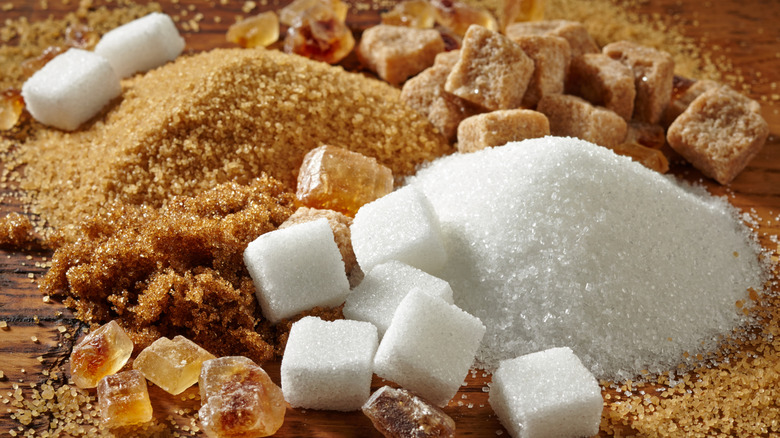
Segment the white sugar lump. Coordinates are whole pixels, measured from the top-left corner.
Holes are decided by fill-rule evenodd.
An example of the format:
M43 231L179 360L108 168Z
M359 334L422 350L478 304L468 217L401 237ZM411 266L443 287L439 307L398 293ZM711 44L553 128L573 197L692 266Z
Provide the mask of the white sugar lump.
M479 319L440 298L431 296L415 288L408 293L398 306L391 323L380 343L374 360L375 374L396 383L439 406L445 406L457 392L474 361L475 354L486 329Z
M378 343L377 329L370 323L359 321L339 320L328 322L316 317L305 317L292 325L281 364L281 385L285 400L294 407L327 410L350 411L360 409L370 395L370 388L373 372L373 359Z
M477 358L488 370L494 368L499 361L561 345L569 346L598 378L631 378L641 371L662 372L677 366L686 351L692 355L714 348L716 336L728 333L747 319L734 305L739 300L748 301L748 287L760 292L764 276L757 245L728 202L661 175L603 148L578 139L544 137L464 155L452 155L435 161L408 181L427 194L440 218L450 258L440 275L452 286L456 305L481 319L488 329Z
M335 307L341 305L349 292L349 285L345 272L344 263L327 220L323 218L266 233L260 236L249 244L244 253L244 261L255 286L257 298L264 316L273 323L317 306Z
M171 17L162 13L155 12L141 18L131 21L108 32L100 39L95 48L96 53L106 58L120 77L128 77L137 72L144 72L164 64L178 57L185 47L185 41L180 35Z
M397 261L390 261L373 267L358 286L347 296L343 310L344 316L350 319L371 322L376 326L381 338L389 326L398 305L408 292L414 289L419 289L427 294L441 298L452 305L453 301L453 291L447 282L413 267Z
M376 265L391 260L398 260L434 275L443 265L446 260L446 255L438 219L429 201L420 191L413 187L404 187L361 207L356 214L350 229L353 247L359 266L366 272Z
M35 120L46 125L68 131L76 129L83 123L95 116L109 102L121 94L120 80L106 59L88 51L72 48L62 54L57 56L36 72L23 84L21 93L24 99L26 107Z
M488 401L501 422L514 438L576 438L598 434L603 406L600 384L568 346L532 353L513 359L503 361L493 375Z

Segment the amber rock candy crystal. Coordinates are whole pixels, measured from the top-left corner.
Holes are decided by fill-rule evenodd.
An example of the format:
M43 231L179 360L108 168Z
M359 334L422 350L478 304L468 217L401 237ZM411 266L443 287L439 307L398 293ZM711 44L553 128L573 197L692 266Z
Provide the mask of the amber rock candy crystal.
M310 151L304 158L298 177L296 197L305 205L314 208L334 210L353 217L360 207L391 192L393 188L393 180L392 171L373 158L335 146L324 145Z
M179 335L172 340L165 337L159 338L140 353L133 363L133 368L139 371L149 380L167 392L174 395L179 394L197 382L203 362L216 357L188 339Z
M267 11L257 15L246 18L237 22L230 26L225 37L229 42L233 42L244 48L248 48L267 47L279 40L280 30L279 19L275 12L271 11Z
M297 54L315 60L331 64L335 64L343 59L351 52L355 45L355 40L351 31L340 16L340 11L332 4L318 1L312 3L309 7L301 10L299 14L293 18L289 18L289 24L283 47L284 52ZM284 24L288 21L282 10L280 19Z
M98 384L97 391L99 406L103 424L110 428L148 422L152 419L153 412L145 378L141 373L135 370L131 370L104 377Z
M133 349L133 343L129 337L116 321L111 321L87 335L79 344L74 347L70 357L70 368L73 381L79 388L94 388L103 377L115 373L123 367L130 357Z
M215 438L229 437L234 438L243 437L247 438L273 435L283 424L286 406L281 388L274 383L262 368L246 357L240 356L229 356L210 360L203 363L199 380L199 384L202 406L198 414L204 429L209 436Z
M455 421L439 408L427 402L423 399L403 389L385 386L375 391L362 407L362 411L372 422L377 430L387 438L415 438L438 437L455 437Z
M381 20L382 24L400 26L404 26L422 29L426 29L433 28L436 16L434 8L428 0L408 0L395 5L392 10L381 14Z

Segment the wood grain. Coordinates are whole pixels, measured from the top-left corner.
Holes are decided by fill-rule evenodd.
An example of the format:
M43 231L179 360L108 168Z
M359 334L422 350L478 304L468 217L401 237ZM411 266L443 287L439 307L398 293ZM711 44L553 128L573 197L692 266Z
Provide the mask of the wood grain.
M702 47L721 56L733 65L728 77L740 79L745 91L763 105L763 114L769 123L772 135L762 152L730 186L722 187L707 180L702 181L713 193L727 195L733 204L745 211L754 210L758 216L769 219L780 214L780 39L780 2L773 0L732 0L713 2L667 0L639 2L635 10L646 15L658 14L673 18L681 27L685 35L701 42ZM0 250L0 320L7 321L9 329L0 331L0 370L7 376L0 381L0 394L6 396L13 383L44 382L41 371L59 366L68 355L74 339L80 335L82 327L69 311L57 303L44 303L35 283L46 271L43 266L51 255L45 252L26 254ZM180 24L199 13L203 13L198 32L184 31L188 52L231 46L224 39L225 31L236 15L244 15L245 2L183 1L164 3L164 10L174 16L182 17L182 11L189 11ZM491 378L479 370L467 378L467 383L445 410L458 422L459 436L492 437L506 433L492 413L484 390ZM380 436L362 414L288 409L286 422L278 435L291 437ZM76 5L60 1L32 2L14 0L3 4L12 4L13 8L4 8L0 15L1 20L25 17L32 21L50 16L60 16L75 9ZM192 401L185 402L153 387L152 391L157 417L163 419L183 406L197 410ZM380 8L356 8L353 2L349 23L358 31L377 21ZM758 232L762 246L775 251L777 244L770 241L769 236L780 234L780 220L761 223ZM18 426L0 404L0 434ZM700 174L689 167L673 168L675 174L692 181L701 180ZM23 209L16 200L4 196L0 214ZM279 363L265 364L273 379L279 383ZM281 3L270 2L262 7L259 3L252 13L265 9L277 9ZM46 419L37 419L30 427L42 427ZM383 382L375 377L373 386L378 388ZM58 326L67 327L65 334L57 330Z

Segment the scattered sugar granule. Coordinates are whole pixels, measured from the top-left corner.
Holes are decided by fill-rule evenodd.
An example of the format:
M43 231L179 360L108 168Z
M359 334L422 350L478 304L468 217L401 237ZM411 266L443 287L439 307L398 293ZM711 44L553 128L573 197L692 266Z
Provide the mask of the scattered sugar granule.
M759 248L726 200L707 195L703 189L682 185L602 148L577 139L547 137L461 155L453 155L437 160L407 181L427 194L439 216L450 258L441 275L453 287L455 304L481 319L488 329L476 359L484 366L492 369L501 360L557 346L568 345L598 378L629 378L643 370L657 373L676 365L686 350L693 355L712 349L718 334L727 334L747 319L733 304L746 299L748 287L761 290L765 274L757 256Z

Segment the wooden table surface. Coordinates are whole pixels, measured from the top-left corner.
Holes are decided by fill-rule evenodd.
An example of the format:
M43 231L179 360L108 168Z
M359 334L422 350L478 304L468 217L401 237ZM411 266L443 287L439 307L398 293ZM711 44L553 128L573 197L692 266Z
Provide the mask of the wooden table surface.
M708 1L651 0L638 3L634 10L649 16L656 13L673 17L686 35L701 42L702 47L729 61L734 68L726 74L744 84L746 92L763 105L763 114L769 123L772 133L763 151L728 188L704 182L715 194L729 194L733 204L746 211L752 208L762 218L774 218L780 214L780 53L780 3L775 0ZM5 397L15 382L28 389L30 382L42 382L47 379L40 373L62 364L67 357L74 338L79 335L77 322L69 311L57 303L44 303L35 283L45 272L44 264L51 257L47 252L21 253L0 251L0 320L7 321L10 329L0 331L0 369L5 376L0 382L0 396ZM236 15L246 15L242 10L248 3L236 2L181 0L163 4L164 11L180 17L186 8L190 17L203 13L198 32L184 31L188 51L198 51L218 47L229 47L224 38L225 31ZM487 403L487 393L483 391L491 377L479 371L468 376L467 383L446 409L458 424L459 436L494 437L505 433ZM339 436L380 436L362 414L324 412L288 409L285 423L278 436L322 437ZM0 5L14 5L0 9L0 24L8 18L28 17L31 21L74 10L76 6L74 0L27 1L0 1ZM152 387L156 418L164 419L183 407L197 409L194 401L183 402ZM759 233L763 247L776 251L777 244L770 241L769 236L780 234L778 221L760 224ZM358 16L353 6L350 22L357 29L377 21L377 10L362 10ZM0 403L0 436L6 436L5 431L19 426ZM6 198L0 209L0 214L19 210L19 205ZM689 180L698 180L699 174L688 167L675 172ZM273 379L279 383L279 363L265 364ZM279 7L278 3L258 1L253 11ZM30 427L41 427L45 419L37 419ZM64 334L58 331L57 326L69 328ZM375 387L382 383L375 378ZM194 388L184 394L194 394Z

